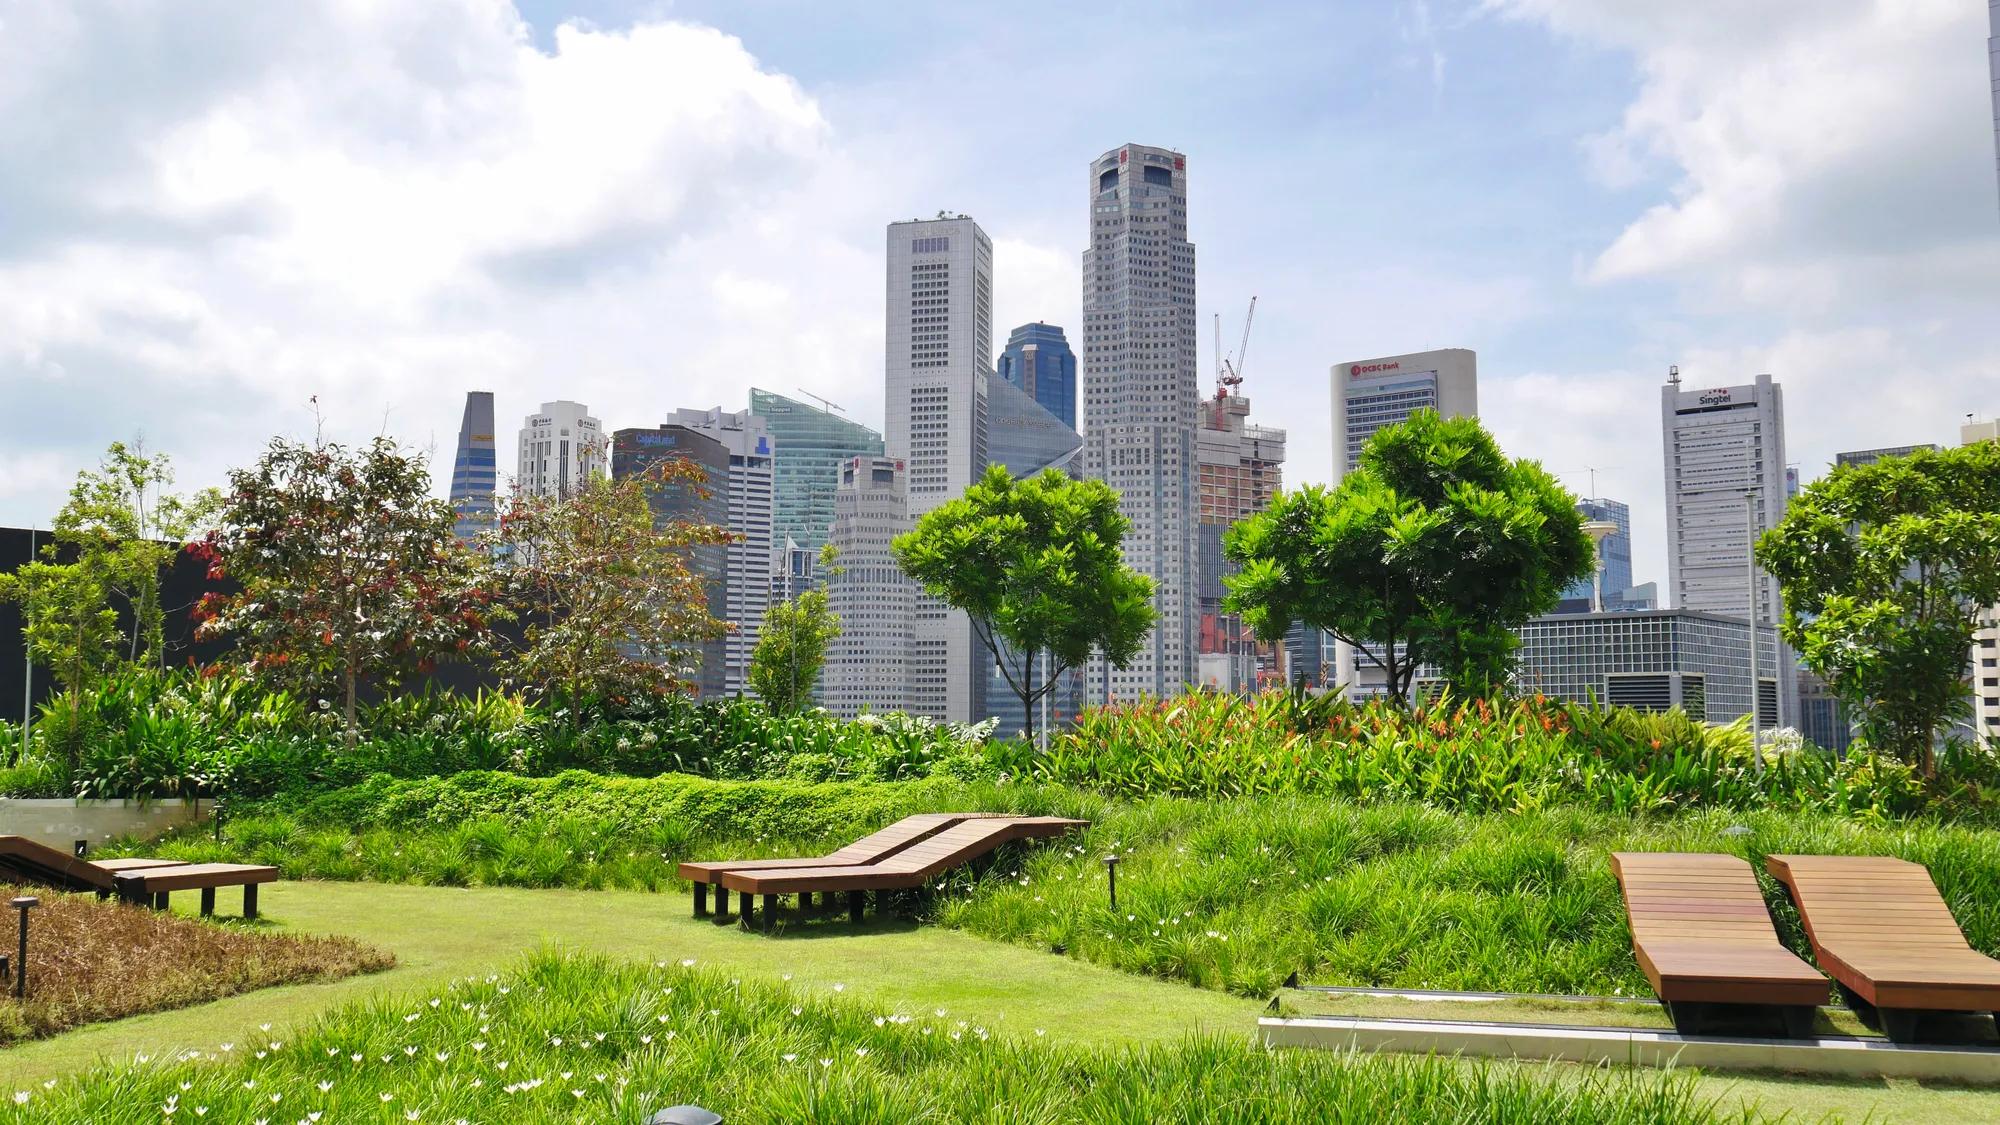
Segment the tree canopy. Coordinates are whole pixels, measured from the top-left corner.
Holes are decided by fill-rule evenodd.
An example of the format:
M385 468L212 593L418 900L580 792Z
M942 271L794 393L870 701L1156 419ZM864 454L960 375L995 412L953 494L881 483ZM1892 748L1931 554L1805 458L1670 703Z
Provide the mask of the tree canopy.
M1935 774L1934 741L1946 721L1967 711L1966 665L1980 609L2000 601L2000 444L1988 442L1841 468L1808 486L1789 504L1782 522L1758 540L1757 561L1780 582L1785 606L1781 628L1787 641L1847 706L1869 744Z
M1418 666L1436 665L1456 692L1484 695L1502 686L1511 672L1517 626L1554 608L1565 586L1592 574L1596 559L1573 496L1535 461L1509 460L1478 421L1420 410L1405 423L1380 430L1365 446L1357 465L1334 490L1313 485L1275 497L1269 509L1239 523L1225 536L1225 554L1242 569L1229 579L1228 605L1266 642L1278 639L1297 622L1327 632L1354 647L1361 659L1383 669L1391 697L1406 701Z
M1017 481L1003 467L993 466L961 496L930 511L892 545L899 565L931 595L964 612L1025 709L1032 738L1035 704L1055 688L1064 674L1099 653L1116 668L1132 663L1154 622L1153 581L1123 564L1122 541L1130 523L1119 512L1117 494L1102 481L1074 479L1054 469Z
M829 608L827 591L821 586L804 591L789 601L776 602L767 609L753 654L749 675L752 689L774 713L789 714L805 709L819 679L830 644L842 634L839 617ZM820 552L821 574L840 574L835 546L827 543Z

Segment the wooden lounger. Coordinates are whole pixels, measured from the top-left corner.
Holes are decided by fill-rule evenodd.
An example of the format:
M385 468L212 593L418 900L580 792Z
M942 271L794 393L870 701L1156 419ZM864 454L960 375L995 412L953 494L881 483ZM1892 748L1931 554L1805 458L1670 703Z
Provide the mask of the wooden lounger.
M1748 1006L1776 1009L1788 1035L1804 1038L1810 1033L1815 1009L1829 998L1827 979L1780 943L1751 865L1739 856L1709 853L1621 853L1612 854L1612 865L1622 887L1637 961L1681 1034L1698 1034L1718 1015Z
M707 916L707 896L710 884L716 886L716 908L718 916L727 916L727 891L722 888L721 877L727 871L810 868L832 866L847 867L876 863L964 820L994 818L1005 814L977 813L927 813L909 816L822 857L812 858L681 862L677 869L678 876L693 883L694 917Z
M1876 1022L1892 1041L1907 1042L1914 1038L1920 1016L1927 1012L1992 1012L2000 1008L2000 963L1971 948L1924 866L1891 857L1774 855L1767 857L1767 868L1788 890L1798 908L1818 963L1836 980L1856 1013Z
M212 915L216 887L243 886L245 918L256 917L258 884L277 880L278 870L272 866L237 864L193 864L167 859L130 858L90 861L19 835L0 835L0 871L29 882L75 891L94 891L102 897L116 893L122 898L165 909L174 890L201 889L203 915Z
M1053 817L989 817L966 820L928 837L876 863L843 867L811 867L724 871L721 881L724 887L740 892L740 918L746 927L752 923L752 895L763 895L766 929L773 923L779 895L846 892L851 918L861 919L863 892L916 888L937 874L986 856L1007 842L1056 836L1086 825L1084 821Z

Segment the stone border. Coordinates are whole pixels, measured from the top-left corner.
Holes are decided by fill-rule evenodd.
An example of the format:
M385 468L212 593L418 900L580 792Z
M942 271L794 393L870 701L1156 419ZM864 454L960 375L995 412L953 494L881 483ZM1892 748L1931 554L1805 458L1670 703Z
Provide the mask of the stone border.
M1819 1076L1912 1078L1986 1084L2000 1083L2000 1050L1969 1047L1894 1044L1884 1040L1844 1037L1803 1040L1681 1036L1670 1031L1383 1018L1333 1017L1287 1018L1269 1017L1259 1019L1259 1035L1266 1046L1635 1065L1696 1067L1705 1070L1771 1071Z

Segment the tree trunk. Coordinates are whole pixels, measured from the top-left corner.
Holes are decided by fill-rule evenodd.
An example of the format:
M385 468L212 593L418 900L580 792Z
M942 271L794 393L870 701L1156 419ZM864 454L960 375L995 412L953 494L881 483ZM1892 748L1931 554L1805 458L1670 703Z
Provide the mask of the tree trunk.
M1019 693L1024 705L1024 732L1026 740L1031 747L1035 745L1035 720L1033 696L1037 685L1035 678L1035 651L1031 648L1026 655L1026 673Z
M356 673L351 663L345 670L345 704L344 708L345 722L345 745L350 750L355 746L357 739L357 704Z

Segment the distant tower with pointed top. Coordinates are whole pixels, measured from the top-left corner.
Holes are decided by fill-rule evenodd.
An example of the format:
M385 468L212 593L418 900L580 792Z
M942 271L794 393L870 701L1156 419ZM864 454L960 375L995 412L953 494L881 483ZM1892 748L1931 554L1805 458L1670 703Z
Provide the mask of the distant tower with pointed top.
M477 535L493 528L496 514L497 468L494 429L494 395L488 391L467 392L456 448L449 498L454 515L454 533L462 542L471 543Z

